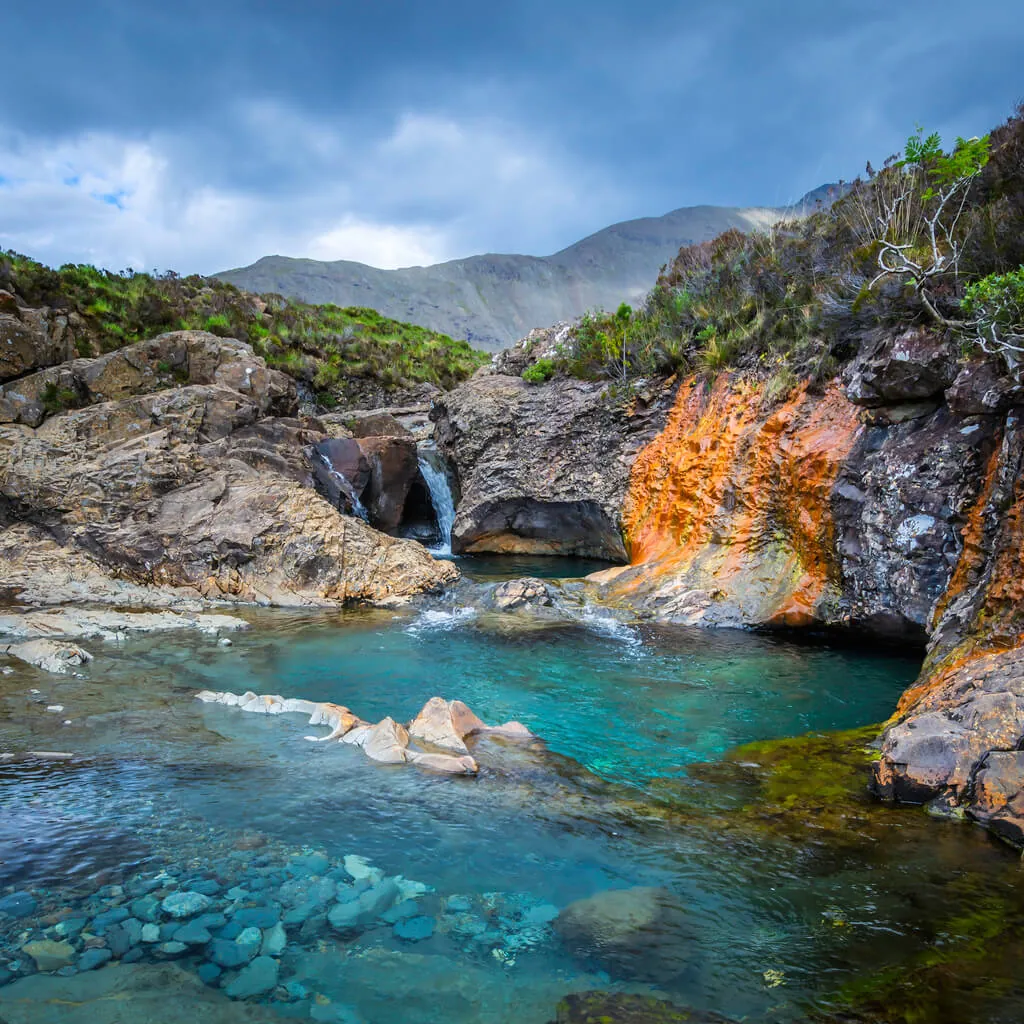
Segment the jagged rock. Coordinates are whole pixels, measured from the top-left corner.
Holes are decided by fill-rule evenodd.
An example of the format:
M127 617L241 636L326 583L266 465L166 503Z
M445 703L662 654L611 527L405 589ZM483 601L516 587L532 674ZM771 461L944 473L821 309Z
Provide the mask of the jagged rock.
M464 742L465 736L487 734L517 740L532 738L532 733L520 723L514 721L492 727L485 724L461 701L446 701L439 697L431 698L407 729L388 716L375 724L364 722L344 706L249 692L241 695L200 690L195 697L205 703L216 703L250 712L269 714L301 713L309 715L310 724L329 726L331 733L322 737L306 736L307 741L323 742L335 740L360 747L373 760L385 763L411 763L426 769L452 774L476 774L478 766L468 752ZM410 748L410 738L421 740L430 746L454 752L450 754Z
M846 373L846 394L853 404L870 407L926 399L939 395L954 382L957 370L955 352L951 340L925 328L913 328L896 335L884 330L878 330L862 343L860 352Z
M490 367L485 367L481 372L490 372L502 375L519 376L529 367L541 359L554 357L563 347L567 348L573 324L562 321L546 328L535 328L509 348L502 350L493 357Z
M199 331L176 331L130 345L94 359L79 359L48 368L0 388L0 422L20 422L37 427L47 416L63 407L84 406L154 393L187 385L205 385L245 395L261 414L291 415L297 406L294 382L286 374L267 368L263 359L255 355L248 344ZM47 392L53 407L48 409Z
M405 504L411 487L418 473L418 460L415 442L410 437L359 437L357 443L370 468L369 480L362 494L362 500L368 511L371 523L377 528L387 533L394 533L402 520Z
M73 358L75 349L75 340L67 315L51 310L36 310L20 307L9 292L5 292L6 299L0 312L0 382L21 376L38 367L48 366Z
M85 664L93 659L93 655L78 645L46 639L36 639L8 645L3 649L6 654L51 673L65 674Z
M412 433L407 429L389 412L381 410L355 411L344 414L340 417L355 438L387 437L399 437L408 438L412 437Z
M1004 413L1012 406L1024 402L1024 385L1007 374L994 357L974 356L962 364L955 379L945 394L946 402L953 413L960 416L983 415L994 415Z
M361 498L370 479L370 464L357 441L350 438L328 438L313 446L310 458L316 480L321 491L334 507L351 511L362 504Z
M553 925L568 948L579 957L596 959L620 976L656 981L666 981L680 974L694 958L691 935L685 912L672 893L660 888L639 887L630 889L604 891L573 903L562 910Z
M454 580L459 572L449 563L436 562L417 544L384 537L359 520L340 515L306 485L258 464L251 447L270 442L246 433L249 455L243 460L229 447L204 442L207 435L223 439L253 424L260 411L238 392L204 386L191 387L98 405L50 418L38 431L22 426L0 426L0 499L16 506L21 517L60 522L61 544L22 525L7 528L19 541L8 545L0 535L0 577L6 585L45 587L34 575L42 571L51 587L66 575L84 592L93 575L115 576L124 582L159 588L188 588L190 596L284 605L341 603L354 600L395 601ZM46 547L47 557L36 556L35 543ZM172 604L165 592L154 603Z
M545 581L535 578L525 578L501 583L491 591L491 601L495 610L508 611L527 606L549 607L554 603Z
M1024 750L992 751L986 756L974 778L969 812L971 817L980 822L1016 846L1024 848Z
M438 446L454 469L462 492L451 540L455 553L514 553L589 556L624 562L627 556L620 529L621 510L632 463L638 449L653 437L664 421L670 384L658 389L658 396L649 407L635 401L629 408L616 401L605 384L560 379L537 387L513 376L480 374L435 401L432 413Z

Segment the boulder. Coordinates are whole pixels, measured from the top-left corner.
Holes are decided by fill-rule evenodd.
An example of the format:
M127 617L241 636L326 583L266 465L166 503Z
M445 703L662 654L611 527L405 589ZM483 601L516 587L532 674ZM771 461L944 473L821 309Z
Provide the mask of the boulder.
M621 511L635 455L664 425L673 383L657 386L649 402L616 400L607 384L561 379L541 385L530 385L517 376L483 372L436 400L432 410L438 447L453 468L462 493L451 538L455 553L504 553L574 555L626 562L627 556L621 533Z
M684 909L672 894L661 888L638 887L619 890L607 890L573 903L561 911L554 926L568 949L575 955L586 960L592 959L602 964L617 977L658 982L666 982L679 975L694 959L693 940Z
M335 508L350 512L363 511L362 496L370 479L370 463L364 454L358 442L350 438L327 438L312 446L309 451L309 461L319 490Z
M983 824L1017 847L1024 847L1024 751L991 751L985 758L973 781L973 788L968 814L975 820Z
M857 405L871 407L932 398L941 395L953 382L957 372L956 353L951 340L927 328L913 328L896 335L884 330L875 331L863 341L858 356L845 373L845 390L850 401Z
M92 660L93 656L83 648L75 644L47 639L36 639L6 646L4 653L48 672L59 674L66 674Z
M372 410L368 411L355 411L342 415L342 420L355 438L386 437L395 437L412 438L412 433L407 429L390 413L382 410Z
M20 377L37 368L50 366L73 358L75 349L74 333L69 325L69 317L62 313L49 310L36 310L19 307L10 294L5 292L7 298L0 313L0 382Z
M1024 402L1024 384L1010 376L1000 362L993 357L975 355L962 363L955 378L945 394L946 401L950 409L959 416L983 415L995 415L1003 413L1012 406Z
M389 534L396 532L402 520L406 499L419 471L416 443L409 437L364 437L357 439L357 443L370 468L369 482L362 494L362 500L368 511L370 522L377 528Z

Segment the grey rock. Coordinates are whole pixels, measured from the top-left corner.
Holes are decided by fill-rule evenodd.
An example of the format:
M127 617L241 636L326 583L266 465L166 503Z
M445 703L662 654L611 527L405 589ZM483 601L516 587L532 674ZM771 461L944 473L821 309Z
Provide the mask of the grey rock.
M275 959L265 956L258 956L252 962L242 969L237 977L224 987L224 991L230 998L237 999L251 998L271 991L278 985L279 965Z
M211 941L207 948L207 955L208 959L225 969L233 969L241 967L254 958L258 953L261 939L254 943L241 943L231 940L216 938Z
M200 913L208 909L211 904L211 898L199 892L177 892L169 895L162 901L161 906L164 912L177 919L184 919Z
M280 919L280 913L278 909L273 907L256 907L239 910L233 916L234 923L244 927L269 928L274 926Z
M133 901L130 905L130 910L132 915L144 922L157 922L160 912L160 901L152 896L146 895Z
M0 898L0 915L6 915L11 918L18 919L30 916L36 912L38 905L36 900L28 893L16 892Z
M152 923L148 923L142 926L141 935L141 941L148 944L154 944L160 941L161 935L161 930L158 924Z
M179 956L186 952L188 947L182 942L172 940L161 943L157 948L161 954L169 958L174 958Z
M428 939L433 935L435 928L435 920L431 917L423 915L406 918L396 923L393 928L393 933L397 939L413 942L422 941Z
M86 971L93 970L111 961L114 954L110 949L102 948L91 948L82 953L78 961L77 966L79 971Z
M175 931L173 935L173 940L191 946L204 945L211 940L211 933L207 928L201 925L196 921L192 921L182 926Z
M222 968L216 964L211 962L204 962L197 970L197 974L204 984L213 986L222 975Z
M261 956L279 957L283 953L287 943L287 937L283 923L279 923L264 931L260 952Z

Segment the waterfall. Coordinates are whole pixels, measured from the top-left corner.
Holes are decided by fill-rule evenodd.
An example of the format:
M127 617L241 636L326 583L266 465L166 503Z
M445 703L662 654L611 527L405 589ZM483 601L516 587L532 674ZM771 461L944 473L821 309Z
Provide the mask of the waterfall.
M369 523L369 514L355 490L345 476L336 470L327 454L316 448L316 455L323 464L329 476L339 491L348 498L352 509L352 513L365 521Z
M451 554L451 534L455 516L455 506L443 458L433 448L421 448L418 459L420 472L427 486L436 517L440 536L440 545L432 550L437 554Z

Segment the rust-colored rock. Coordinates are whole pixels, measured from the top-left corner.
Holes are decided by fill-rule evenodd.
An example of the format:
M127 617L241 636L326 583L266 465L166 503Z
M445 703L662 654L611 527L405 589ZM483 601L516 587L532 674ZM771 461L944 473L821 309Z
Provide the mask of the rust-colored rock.
M834 386L819 398L801 389L784 404L766 412L757 384L724 374L710 387L699 377L682 382L665 430L635 459L622 518L633 568L601 582L609 598L656 609L664 617L709 624L768 624L798 626L835 618L830 609L839 601L839 570L830 505L833 484L860 431L859 413Z

